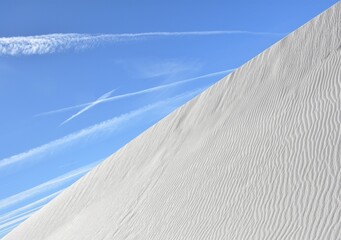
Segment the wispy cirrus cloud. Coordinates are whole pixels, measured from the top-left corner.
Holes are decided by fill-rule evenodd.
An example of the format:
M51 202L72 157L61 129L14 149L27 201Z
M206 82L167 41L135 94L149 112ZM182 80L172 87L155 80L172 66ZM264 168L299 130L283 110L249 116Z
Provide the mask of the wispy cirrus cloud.
M281 33L279 33L244 31L240 31L199 31L177 32L155 32L133 33L111 34L90 34L68 33L62 33L28 36L4 37L0 38L0 55L27 55L48 54L60 52L68 50L79 50L94 47L100 44L143 40L158 37L169 37L192 36L226 35L285 35Z
M0 160L0 169L11 165L21 163L25 161L33 158L42 156L47 153L57 149L66 145L80 140L88 136L95 135L103 133L107 133L116 129L123 124L137 117L147 114L151 113L153 111L158 112L162 112L169 106L177 106L182 103L188 100L201 92L204 89L195 89L195 90L178 95L174 97L151 104L145 106L132 111L102 122L83 129L77 132L67 135L63 137L40 146L29 150L25 152L6 158ZM0 209L2 204L0 200Z
M117 100L135 96L150 93L168 88L177 86L197 80L226 74L230 73L236 69L234 68L235 69L230 69L226 70L207 74L196 77L190 78L183 80L171 83L145 89L133 92L127 93L106 98L101 100L98 104ZM94 102L87 102L89 103L80 104L55 110L45 112L35 115L37 116L41 116L53 114L67 111L75 109L79 109L90 105Z

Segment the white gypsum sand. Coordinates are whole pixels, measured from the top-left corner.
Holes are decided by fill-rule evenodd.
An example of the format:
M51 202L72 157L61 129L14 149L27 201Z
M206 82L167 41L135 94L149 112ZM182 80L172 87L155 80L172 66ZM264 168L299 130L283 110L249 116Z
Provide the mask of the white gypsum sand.
M337 4L279 42L149 129L106 160L6 236L4 240L55 240L168 239L293 239L302 240L341 239L341 32L341 3Z

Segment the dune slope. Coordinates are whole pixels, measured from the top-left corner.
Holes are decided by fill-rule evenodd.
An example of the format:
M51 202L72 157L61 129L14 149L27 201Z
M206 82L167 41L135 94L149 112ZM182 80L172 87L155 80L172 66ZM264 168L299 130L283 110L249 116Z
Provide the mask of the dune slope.
M331 8L250 61L203 93L177 110L142 134L109 158L6 236L4 240L40 240L179 239L305 239L341 239L341 2Z

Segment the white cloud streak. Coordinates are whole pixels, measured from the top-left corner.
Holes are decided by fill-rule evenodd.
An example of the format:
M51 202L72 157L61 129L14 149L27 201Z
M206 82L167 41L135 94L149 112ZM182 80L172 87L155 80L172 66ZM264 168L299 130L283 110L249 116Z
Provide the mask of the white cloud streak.
M0 230L2 230L4 228L9 226L10 225L9 223L16 220L17 219L34 212L40 209L43 206L40 206L33 208L29 210L28 210L25 212L20 213L10 218L6 219L5 219L1 222L0 223Z
M13 228L11 227L9 227L5 229L0 231L0 237L2 240L2 237L9 233Z
M0 216L0 238L20 224L20 223L28 218L45 205L51 200L62 192L62 190L59 191L54 193L28 204L24 206L7 213Z
M149 93L177 86L197 80L215 76L226 74L230 73L236 69L229 69L227 70L221 71L207 74L200 76L187 79L180 81L175 82L154 87L133 92L106 98L101 100L99 103L103 103L117 100L135 96ZM35 115L37 116L41 116L53 114L81 108L92 104L94 102L89 102L87 103L81 104L68 107L50 111L49 111Z
M203 89L198 89L193 91L189 92L161 101L154 103L124 114L106 121L102 122L68 135L61 138L40 146L19 154L0 160L0 169L14 164L24 162L24 161L34 157L38 157L68 144L79 140L85 137L96 134L103 133L114 130L119 126L124 123L134 118L150 112L151 111L158 109L158 112L162 110L167 106L183 100L186 100L200 93ZM0 200L0 210L3 203Z
M43 193L54 189L63 186L66 182L81 176L83 175L99 163L95 162L67 173L58 177L48 181L37 186L27 190L11 196L0 200L0 210L4 209L8 207L26 200Z
M34 212L33 212L26 214L15 219L0 225L0 234L4 234L9 232L10 231L16 226L28 218L33 215Z
M129 68L129 72L133 72L134 77L139 76L143 78L149 78L166 77L169 79L173 78L180 74L187 72L197 72L202 68L202 64L198 62L189 62L177 59L168 59L164 60L156 59L152 60L147 59L135 60L135 63L129 63L129 66L124 66Z
M60 52L68 50L79 50L94 47L100 44L143 40L158 37L169 37L192 36L226 35L284 35L280 33L258 32L246 31L191 31L187 32L156 32L134 33L112 34L88 34L68 33L64 34L62 33L28 36L4 37L0 38L0 55L25 55L48 54Z
M48 202L62 192L60 191L58 191L54 193L44 197L40 199L28 204L24 206L7 213L0 216L0 223L1 225L2 224L9 221L26 214L33 211L34 210L38 210ZM0 229L0 231L2 227L0 225Z
M115 89L111 91L107 93L106 93L100 97L95 101L90 103L84 108L79 111L75 114L70 117L60 124L61 125L63 125L80 115L88 110L93 107L100 103L109 97L116 89Z

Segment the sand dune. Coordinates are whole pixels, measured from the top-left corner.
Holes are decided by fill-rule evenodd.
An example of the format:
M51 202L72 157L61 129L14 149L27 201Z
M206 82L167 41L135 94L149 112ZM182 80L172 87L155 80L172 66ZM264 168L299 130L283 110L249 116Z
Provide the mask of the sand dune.
M109 158L6 236L4 240L24 240L165 239L317 239L341 239L341 2L334 6L276 44L152 127Z

